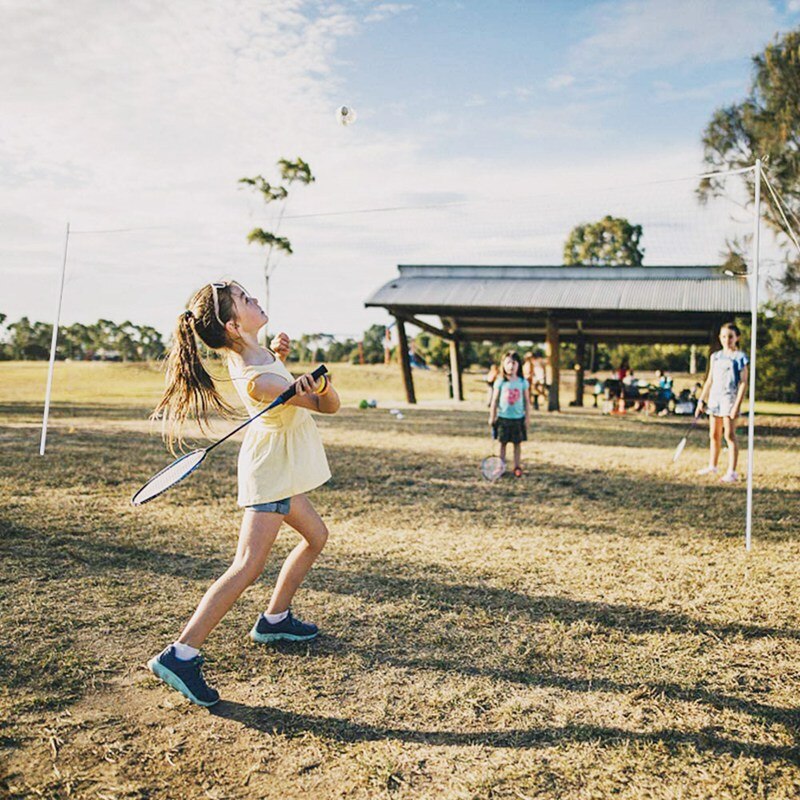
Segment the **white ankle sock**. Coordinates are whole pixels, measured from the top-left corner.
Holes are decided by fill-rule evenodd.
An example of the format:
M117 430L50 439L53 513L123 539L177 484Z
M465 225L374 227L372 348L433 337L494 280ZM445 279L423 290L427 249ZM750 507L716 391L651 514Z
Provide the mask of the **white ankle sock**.
M269 624L276 624L284 620L288 615L289 611L288 610L275 614L269 614L264 611L264 616Z
M174 642L173 645L176 657L181 660L190 660L200 654L200 650L189 645L179 642Z

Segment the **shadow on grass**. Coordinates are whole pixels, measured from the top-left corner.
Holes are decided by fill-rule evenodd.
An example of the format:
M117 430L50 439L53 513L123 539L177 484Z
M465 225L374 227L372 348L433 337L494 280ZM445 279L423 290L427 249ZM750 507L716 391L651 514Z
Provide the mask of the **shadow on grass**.
M55 426L62 421L67 421L71 418L94 418L100 420L127 420L146 421L152 409L147 405L97 403L77 403L58 402L50 404L49 424ZM34 418L41 423L43 408L43 403L19 402L21 403L0 403L0 416L5 417L8 421L16 417Z
M800 748L752 743L719 736L714 730L691 732L674 729L666 729L650 732L637 732L618 728L590 725L580 725L481 732L422 730L365 725L347 719L301 714L263 706L251 706L229 701L222 701L208 710L211 715L234 721L248 728L265 733L296 737L309 734L345 743L391 740L433 746L481 746L518 749L551 747L569 743L600 743L608 747L630 744L662 744L673 754L686 746L701 752L758 758L763 762L782 761L800 765Z
M800 638L800 631L741 623L711 623L685 614L633 605L583 601L552 595L532 596L508 589L454 582L432 577L408 578L390 574L399 571L413 574L416 567L372 558L357 571L334 566L317 566L309 575L305 586L328 593L354 595L387 608L382 624L386 629L375 647L364 646L358 639L348 640L324 636L315 648L318 655L356 654L372 667L382 665L411 670L428 670L573 692L646 693L651 696L704 704L714 708L738 712L794 728L800 727L800 712L719 693L702 687L650 681L624 682L598 675L585 679L532 668L496 667L491 656L491 641L473 648L470 662L455 654L463 653L463 643L447 624L436 622L453 613L471 615L478 611L506 615L512 612L523 617L522 624L587 622L603 628L628 634L661 633L710 634L718 638ZM98 573L111 572L118 578L143 569L180 578L210 580L224 572L228 562L115 542L71 538L64 544L43 543L39 532L0 522L6 569L16 560L21 567L36 553L42 554L40 567L47 570L47 579L57 581L67 572L74 580L83 568L88 578L96 579ZM451 744L501 741L492 746L531 746L541 733L501 733L482 736L454 735ZM424 606L437 632L435 637L401 613L398 617L394 605L411 597ZM438 735L411 732L408 740L435 743ZM13 657L5 667L7 674L13 673Z
M325 656L328 652L357 653L372 666L384 664L397 669L434 671L445 674L457 674L467 677L483 678L515 684L521 686L554 689L578 693L602 692L612 694L645 696L657 700L665 699L690 703L698 703L720 710L731 711L785 726L795 734L800 727L800 709L772 705L714 691L701 686L688 686L660 681L620 681L598 675L588 679L549 671L543 672L532 669L513 669L481 666L480 657L473 654L472 663L466 663L464 659L448 655L459 650L459 645L455 643L452 647L440 644L435 655L424 657L400 655L387 652L388 648L382 646L378 649L366 648L355 642L340 642L329 635L323 635L316 646L317 656ZM422 639L419 643L423 648L427 642ZM413 645L410 636L406 641Z
M41 590L64 575L93 582L106 575L146 584L147 573L207 581L219 576L230 563L219 556L221 545L211 555L186 537L194 505L234 490L235 446L216 457L211 465L162 500L172 512L166 516L119 514L119 506L144 479L164 465L163 450L156 436L96 430L60 438L53 450L60 460L22 456L22 447L13 442L0 457L0 477L13 479L21 492L35 493L50 486L96 502L93 516L71 518L67 508L59 518L43 512L41 528L22 525L7 512L0 522L4 580L35 577ZM524 532L534 527L529 499L535 497L538 517L553 514L546 522L549 528L581 526L575 519L561 523L558 514L578 507L591 534L607 532L609 537L644 538L657 528L661 536L673 524L701 532L700 526L716 526L742 509L744 492L687 484L659 473L630 475L615 468L570 469L556 464L543 464L530 481L513 481L491 487L480 482L475 465L440 456L363 446L356 447L328 447L336 478L332 484L314 495L315 503L346 509L378 507L386 521L423 513L436 536L437 514L447 513L450 524L463 522L465 535L480 535L488 520L496 532L515 525ZM670 683L625 683L602 677L588 681L533 668L529 670L494 666L485 641L480 643L471 662L456 658L460 644L451 632L436 637L392 613L392 605L415 596L424 604L436 626L452 611L469 616L477 611L514 612L526 623L586 621L603 629L633 634L654 633L708 634L726 638L800 638L800 631L747 623L709 622L683 613L626 604L577 600L559 596L531 596L509 589L473 583L452 569L427 564L422 578L417 578L421 565L386 559L359 557L358 565L321 564L312 571L306 585L321 591L356 596L386 607L381 639L396 638L408 644L408 651L392 646L366 647L357 642L321 644L332 652L353 651L370 663L449 672L578 691L646 691L784 723L798 722L791 710L715 693L700 686L685 687ZM510 743L518 733L523 744L495 746L529 746L594 730L594 737L641 736L611 729L577 727L544 731L489 734L449 734L397 732L398 736L499 737ZM800 506L800 493L756 489L756 506L766 518L778 520ZM353 429L360 441L369 440L355 423L363 418L355 414L330 423ZM646 516L645 525L629 526L620 520L620 509L635 508L637 516ZM777 539L792 535L765 529L761 520L755 536ZM121 483L118 503L108 501L108 487ZM153 532L166 545L164 549L145 543ZM346 721L333 720L333 728L362 730ZM692 735L676 734L682 744L692 744ZM186 553L169 550L186 539ZM441 414L426 411L434 428ZM11 647L23 658L25 641ZM497 580L487 568L480 576ZM628 644L619 643L622 658ZM793 747L775 750L794 754Z
M459 514L467 532L473 527L477 535L487 525L531 530L537 527L580 529L592 534L640 538L647 535L669 536L672 529L695 530L698 536L717 538L744 527L745 486L723 487L700 482L691 476L658 468L648 473L591 462L581 469L546 460L547 448L533 458L523 481L508 479L490 485L480 479L476 462L419 449L398 451L364 444L364 431L353 431L357 446L329 445L327 449L334 475L331 482L313 495L316 505L341 507L355 518L376 509L397 519L426 515L435 529L438 514ZM37 492L50 486L85 498L95 492L118 511L142 483L172 460L156 433L83 429L54 437L47 458L36 456L36 432L26 429L24 441L14 438L5 444L0 459L0 475L18 483L21 492ZM200 471L155 503L175 507L235 498L237 445L220 448ZM800 491L756 486L754 493L754 535L757 540L782 541L792 537L791 523L800 507ZM15 436L14 429L0 427L0 433Z
M746 638L773 637L800 639L799 630L744 623L712 623L681 613L630 605L577 600L553 595L531 596L509 589L390 574L398 572L416 574L420 566L370 558L360 572L318 563L309 574L304 585L310 588L331 593L358 596L371 602L394 602L414 596L428 608L444 615L448 612L481 609L500 613L519 612L535 622L550 620L564 622L588 621L605 628L632 633L672 632ZM212 580L224 572L230 562L221 558L194 555L81 536L71 536L60 540L32 528L20 526L0 517L0 540L6 569L16 562L16 566L29 569L21 575L42 581L57 580L67 571L77 578L82 568L87 577L109 572L149 572L183 578L188 577L203 581ZM429 566L426 573L437 568Z
M800 639L799 630L743 623L713 623L681 613L630 605L576 600L560 596L546 595L531 596L512 590L481 585L451 583L430 578L407 578L389 574L404 566L374 558L361 572L320 565L315 566L306 579L305 586L327 592L358 596L376 603L376 594L383 600L397 601L413 597L427 609L441 613L482 610L499 615L517 612L536 622L557 621L564 623L586 621L608 629L637 634L671 632L747 638L774 637ZM420 569L415 565L407 565L405 571L411 575Z

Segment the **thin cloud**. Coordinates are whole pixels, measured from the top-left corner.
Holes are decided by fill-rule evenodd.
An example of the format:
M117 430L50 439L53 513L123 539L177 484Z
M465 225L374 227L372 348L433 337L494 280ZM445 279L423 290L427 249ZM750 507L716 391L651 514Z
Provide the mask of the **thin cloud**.
M477 94L473 94L465 100L464 106L468 108L485 106L487 104L487 100L484 96Z
M575 76L567 73L561 73L563 74L556 75L550 78L546 83L547 88L552 91L563 89L573 85L576 80Z
M653 98L656 103L670 103L692 101L710 101L721 93L730 90L744 91L747 86L746 81L739 79L733 80L719 81L691 88L677 88L667 81L654 81L652 85L654 90Z
M586 20L593 32L571 48L569 59L574 69L586 74L608 71L620 75L630 75L640 71L678 65L701 66L746 57L759 50L779 26L778 14L769 0L673 0L667 3L662 0L628 0L624 2L604 3L587 12Z
M366 23L380 22L391 17L397 16L413 9L413 4L389 3L378 3L364 19Z
M509 88L500 90L498 93L498 97L502 99L511 98L519 100L528 100L534 93L530 87L524 86L516 86Z

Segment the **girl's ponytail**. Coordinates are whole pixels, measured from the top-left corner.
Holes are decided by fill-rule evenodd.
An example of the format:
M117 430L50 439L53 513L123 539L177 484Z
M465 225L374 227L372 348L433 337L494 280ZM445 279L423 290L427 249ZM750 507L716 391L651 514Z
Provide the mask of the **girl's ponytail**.
M183 446L182 427L189 417L195 417L203 431L208 424L208 414L213 411L225 417L233 416L235 412L216 389L213 379L204 366L199 353L195 331L196 318L192 310L188 310L179 316L173 337L173 342L166 361L166 388L151 418L162 420L164 438L173 452L176 444Z

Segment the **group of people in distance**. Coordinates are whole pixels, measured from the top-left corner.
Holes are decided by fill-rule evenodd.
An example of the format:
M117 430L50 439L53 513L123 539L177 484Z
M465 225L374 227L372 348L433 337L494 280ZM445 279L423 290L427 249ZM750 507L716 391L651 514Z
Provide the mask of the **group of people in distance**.
M734 323L726 323L721 327L719 335L720 349L711 354L707 378L699 391L695 413L695 417L706 412L709 418L710 453L708 466L698 470L698 476L717 475L723 435L728 449L727 469L720 479L722 483L735 483L739 478L737 471L739 451L736 427L748 381L748 358L739 348L740 331ZM508 443L513 445L514 458L513 475L522 478L521 443L527 440L531 407L538 408L538 398L546 393L544 359L527 352L524 361L514 349L503 354L499 368L493 364L486 378L490 388L489 405L489 422L493 437L500 442L500 456L505 462ZM625 361L614 377L623 382L633 374ZM672 380L660 370L657 374L660 388L671 387Z

